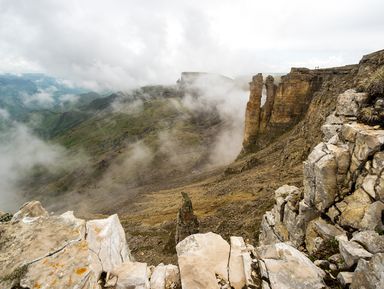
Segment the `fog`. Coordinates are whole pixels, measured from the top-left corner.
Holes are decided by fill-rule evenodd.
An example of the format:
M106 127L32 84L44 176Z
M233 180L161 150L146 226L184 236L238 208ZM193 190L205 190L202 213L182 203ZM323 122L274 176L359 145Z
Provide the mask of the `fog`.
M52 171L61 169L64 161L67 156L64 149L57 145L49 144L35 136L25 125L14 122L11 126L8 131L0 133L0 188L0 206L1 210L7 210L12 211L18 208L28 198L22 194L20 182L30 174L32 170L37 166L47 168Z

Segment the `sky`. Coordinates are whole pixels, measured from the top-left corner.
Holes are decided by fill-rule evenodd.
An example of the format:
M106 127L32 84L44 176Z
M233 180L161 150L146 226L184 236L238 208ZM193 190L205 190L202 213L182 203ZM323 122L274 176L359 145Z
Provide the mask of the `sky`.
M200 71L218 73L232 77L255 74L259 72L288 72L291 66L326 67L357 63L363 55L384 48L384 0L289 0L260 1L250 0L110 0L0 0L0 73L42 72L66 80L73 84L95 90L109 89L122 90L148 84L174 84L182 71Z

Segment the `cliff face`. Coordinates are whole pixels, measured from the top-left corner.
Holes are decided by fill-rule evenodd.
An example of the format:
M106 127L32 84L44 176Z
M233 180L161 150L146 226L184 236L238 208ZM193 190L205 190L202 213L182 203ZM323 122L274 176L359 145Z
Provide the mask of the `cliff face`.
M293 186L284 185L275 191L275 206L264 215L261 226L260 241L261 245L268 245L281 242L288 242L302 251L308 252L314 259L319 259L314 263L325 269L344 286L351 284L351 288L382 288L384 284L382 278L384 254L384 202L384 180L382 175L384 167L384 131L377 126L369 126L356 122L357 111L367 104L368 97L366 93L358 93L353 90L349 90L339 95L336 110L328 117L322 128L324 134L323 141L314 148L304 163L303 170L304 174L303 189Z
M292 68L290 73L282 77L280 83L276 86L272 76L268 76L264 82L261 74L256 75L250 84L250 98L247 107L246 113L244 143L243 141L244 151L248 152L256 150L260 148L270 141L284 132L303 118L315 94L331 81L341 79L347 76L353 77L357 72L358 65L350 65L337 68L311 70L306 68ZM264 84L267 92L266 102L261 107L261 94Z

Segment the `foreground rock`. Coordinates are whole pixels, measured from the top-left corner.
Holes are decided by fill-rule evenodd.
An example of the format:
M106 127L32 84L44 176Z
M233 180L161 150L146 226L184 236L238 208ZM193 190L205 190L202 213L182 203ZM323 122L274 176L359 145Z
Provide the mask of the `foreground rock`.
M267 271L263 273L269 280L270 289L288 289L292 288L301 289L309 288L318 289L326 287L323 281L323 278L325 274L321 269L316 266L302 253L288 244L282 243L276 243L276 244L258 247L258 251L260 262L265 263L260 267L264 267Z
M72 212L68 212L60 216L49 216L38 201L25 204L15 215L11 222L1 224L0 230L1 234L0 242L1 246L0 257L0 288L17 288L21 286L25 288L100 288L98 281L103 272L107 273L127 261L132 261L126 241L124 232L116 214L105 219L86 222L73 216Z
M189 236L179 243L176 247L181 278L182 288L189 289L218 288L218 282L217 278L228 284L228 266L230 247L228 243L219 235L211 233L207 233L205 234L197 234Z
M359 110L366 105L367 97L366 93L357 93L353 89L339 95L336 111L328 117L322 129L324 133L324 140L314 148L304 163L304 172L303 189L285 185L274 192L276 203L272 210L266 213L261 220L260 244L271 244L283 241L291 243L297 248L306 250L313 258L318 259L317 264L325 264L324 261L329 260L329 272L343 270L337 278L343 287L350 283L353 288L383 288L378 280L383 280L382 265L379 261L384 248L384 236L380 235L384 230L383 218L384 210L384 184L383 180L384 162L384 130L356 122L356 117ZM331 275L328 279L335 280L335 276Z
M368 261L361 259L358 264L352 279L351 289L359 289L363 288L368 289L373 289L384 288L384 256L383 252L378 254L374 255L370 261Z

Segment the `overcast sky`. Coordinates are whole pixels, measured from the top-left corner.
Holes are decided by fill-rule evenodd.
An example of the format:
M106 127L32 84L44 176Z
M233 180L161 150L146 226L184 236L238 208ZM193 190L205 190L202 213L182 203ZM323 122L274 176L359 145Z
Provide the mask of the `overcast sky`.
M384 0L283 0L267 1L245 0L52 0L0 0L0 72L42 72L95 89L102 88L123 89L145 84L162 83L174 83L181 71L204 71L220 73L231 77L259 72L287 72L291 66L323 67L357 63L362 55L384 48Z

